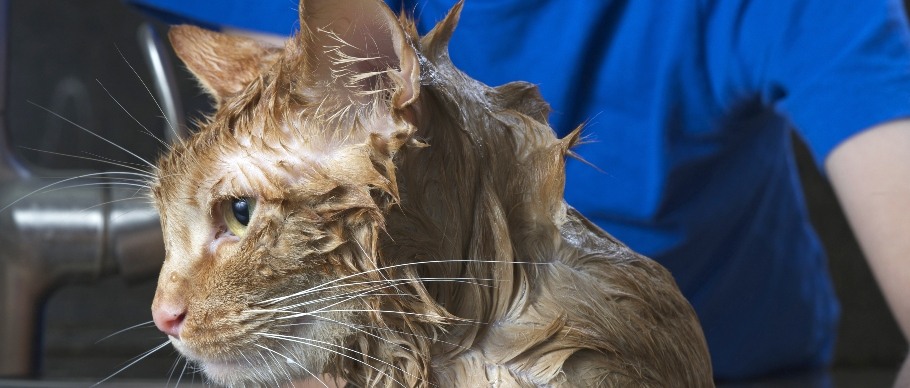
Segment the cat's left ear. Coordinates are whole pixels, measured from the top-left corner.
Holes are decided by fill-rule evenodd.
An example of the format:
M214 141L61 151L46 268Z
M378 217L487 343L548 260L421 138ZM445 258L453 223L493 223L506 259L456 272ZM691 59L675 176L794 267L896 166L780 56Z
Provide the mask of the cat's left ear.
M281 47L275 47L251 38L215 32L189 25L179 25L171 28L168 35L175 52L219 105L226 98L240 92L258 77L268 67L276 61L281 51Z
M300 13L301 31L297 38L310 60L310 73L321 79L340 83L356 97L370 98L374 95L387 91L391 92L390 104L393 110L402 110L415 101L419 92L420 69L416 52L397 18L384 2L378 0L300 0Z

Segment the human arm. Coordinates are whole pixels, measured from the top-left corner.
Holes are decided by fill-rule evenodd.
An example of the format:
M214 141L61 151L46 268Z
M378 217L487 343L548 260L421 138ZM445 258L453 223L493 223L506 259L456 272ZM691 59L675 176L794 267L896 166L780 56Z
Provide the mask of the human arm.
M905 337L910 339L910 118L880 124L848 139L834 149L824 161L832 184L884 296ZM910 386L910 362L905 362L895 386Z

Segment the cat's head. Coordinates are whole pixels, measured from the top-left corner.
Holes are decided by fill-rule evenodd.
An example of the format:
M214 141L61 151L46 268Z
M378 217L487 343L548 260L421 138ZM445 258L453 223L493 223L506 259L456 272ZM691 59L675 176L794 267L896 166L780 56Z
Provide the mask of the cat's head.
M378 0L303 0L300 5L300 32L283 47L274 47L249 39L186 26L174 28L169 36L178 55L216 101L218 108L189 140L175 145L159 164L152 192L161 216L167 251L152 309L157 326L170 335L174 345L217 383L229 385L318 373L341 365L326 365L343 353L360 359L368 356L345 351L352 333L361 333L366 326L382 325L379 310L386 304L371 295L402 291L380 285L377 238L383 227L383 213L397 201L393 156L401 148L413 143L414 102L418 97L420 68L411 33L404 30L390 10Z

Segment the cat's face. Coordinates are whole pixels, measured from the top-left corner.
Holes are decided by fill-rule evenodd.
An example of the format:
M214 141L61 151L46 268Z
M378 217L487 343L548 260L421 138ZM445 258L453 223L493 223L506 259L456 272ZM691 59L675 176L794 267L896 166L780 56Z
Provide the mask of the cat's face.
M337 345L352 329L334 322L358 323L354 313L344 311L366 308L360 299L340 300L336 289L317 290L313 288L354 272L342 264L359 253L352 248L371 241L353 241L351 234L365 227L368 233L375 223L366 187L326 184L347 181L342 177L318 174L324 167L314 161L296 166L310 170L313 175L292 174L280 166L282 162L239 155L242 151L224 151L218 146L215 156L189 151L172 160L175 165L194 165L189 170L175 171L162 164L160 185L156 187L156 201L161 213L167 253L153 307L157 319L179 320L171 335L173 344L188 358L195 361L216 381L228 383L240 372L256 373L278 354L288 354L305 367L320 370L324 368L329 353L300 350L303 344L269 338L268 335L289 335ZM360 200L362 214L341 214L349 211ZM276 302L275 300L308 290L313 292ZM202 165L193 160L211 158L212 162ZM348 154L346 160L356 165L356 156Z
M270 382L278 376L305 376L323 373L333 355L342 351L358 327L368 324L379 302L373 299L377 235L382 229L384 205L394 201L395 191L391 157L408 139L414 128L402 118L407 105L416 98L417 61L393 15L383 4L370 0L337 6L317 1L301 3L302 32L283 49L263 46L251 41L187 27L175 29L170 36L177 52L217 100L220 108L186 143L176 145L159 163L153 194L161 216L167 254L152 309L155 321L181 353L194 362L216 383L234 385L249 381ZM355 49L332 52L327 42L341 38ZM367 58L353 63L338 60L345 57Z

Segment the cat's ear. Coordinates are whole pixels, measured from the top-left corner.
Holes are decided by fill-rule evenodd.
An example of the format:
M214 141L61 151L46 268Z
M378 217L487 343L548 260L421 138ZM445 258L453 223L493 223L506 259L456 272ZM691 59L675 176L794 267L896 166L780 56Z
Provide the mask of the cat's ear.
M402 110L416 100L419 92L420 68L417 55L408 36L393 13L381 0L301 0L300 5L301 32L298 36L299 44L306 48L306 54L310 60L310 73L324 80L338 82L357 96L368 97L386 91L391 91L391 109Z
M176 54L196 77L211 96L219 103L229 96L239 93L277 59L281 49L251 38L215 32L188 25L182 25L171 28L168 35Z

